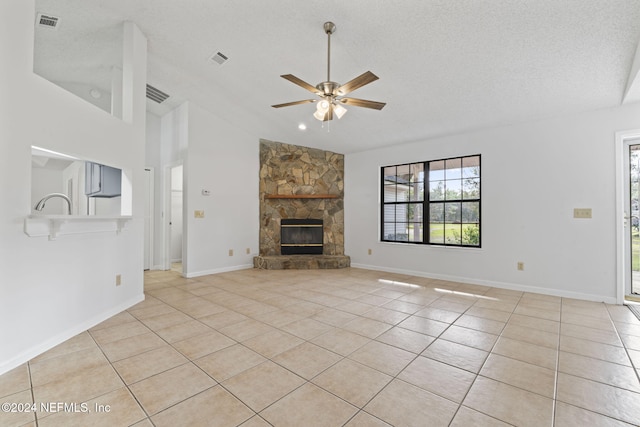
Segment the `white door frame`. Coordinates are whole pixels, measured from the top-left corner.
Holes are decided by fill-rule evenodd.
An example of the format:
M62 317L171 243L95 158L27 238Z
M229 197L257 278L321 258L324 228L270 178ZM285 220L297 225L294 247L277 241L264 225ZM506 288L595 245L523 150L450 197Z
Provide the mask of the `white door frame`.
M155 210L155 169L152 167L145 167L146 178L148 179L148 193L146 196L145 202L149 208L148 216L149 226L149 232L148 239L145 239L145 244L147 247L149 259L149 269L154 270L154 238L155 230L154 226Z
M631 282L632 278L630 273L631 269L630 263L631 245L628 236L628 230L630 211L628 206L629 200L629 146L637 144L640 137L640 129L631 130L616 132L615 138L616 164L616 280L617 284L616 301L619 304L624 304L626 295L631 293Z
M171 204L172 199L171 188L171 175L173 167L183 166L183 175L184 173L184 165L182 160L168 164L164 168L164 195L163 218L164 222L163 229L163 266L164 270L171 270ZM182 259L183 270L182 274L184 277L186 262L184 249L186 219L183 212L182 249ZM184 189L184 177L183 180L183 199L185 194ZM184 198L183 200L183 211L184 209Z

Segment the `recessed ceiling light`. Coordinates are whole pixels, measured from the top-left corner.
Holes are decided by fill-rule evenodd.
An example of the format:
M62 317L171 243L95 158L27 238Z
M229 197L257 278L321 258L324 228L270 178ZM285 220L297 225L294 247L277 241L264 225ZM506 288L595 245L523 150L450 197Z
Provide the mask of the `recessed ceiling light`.
M302 131L306 130L307 129L306 124L302 123L301 122L298 126L298 129Z

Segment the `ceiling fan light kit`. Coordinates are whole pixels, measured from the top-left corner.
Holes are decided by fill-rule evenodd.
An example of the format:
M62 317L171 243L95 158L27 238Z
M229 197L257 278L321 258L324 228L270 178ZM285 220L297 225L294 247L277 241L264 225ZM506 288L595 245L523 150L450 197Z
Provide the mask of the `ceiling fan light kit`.
M312 116L321 121L331 121L335 115L340 120L348 110L343 105L347 105L380 110L387 104L382 102L372 101L354 98L344 98L344 96L357 89L378 79L376 75L369 71L366 72L343 85L330 80L330 71L331 35L335 32L336 28L335 24L331 22L326 22L323 27L328 38L327 61L327 80L314 86L290 74L282 75L281 77L311 92L320 97L320 100L312 99L297 101L274 105L271 107L278 108L309 103L317 103L315 112Z

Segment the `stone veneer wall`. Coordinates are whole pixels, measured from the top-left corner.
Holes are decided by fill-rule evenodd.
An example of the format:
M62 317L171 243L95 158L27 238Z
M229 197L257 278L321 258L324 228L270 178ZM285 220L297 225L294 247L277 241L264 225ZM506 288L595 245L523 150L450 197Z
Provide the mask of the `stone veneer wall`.
M260 234L259 243L261 256L269 256L280 255L280 222L281 218L323 219L324 237L323 255L344 255L344 155L322 150L263 140L260 140L260 184L259 188L260 200ZM267 199L264 195L314 195L329 194L339 196L334 199Z

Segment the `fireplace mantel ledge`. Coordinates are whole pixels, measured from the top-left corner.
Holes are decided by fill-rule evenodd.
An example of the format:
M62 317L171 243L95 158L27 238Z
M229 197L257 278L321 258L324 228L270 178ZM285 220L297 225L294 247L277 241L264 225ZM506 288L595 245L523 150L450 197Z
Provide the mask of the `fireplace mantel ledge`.
M267 194L263 197L266 199L334 199L342 197L334 194L295 194L291 195L277 194Z

